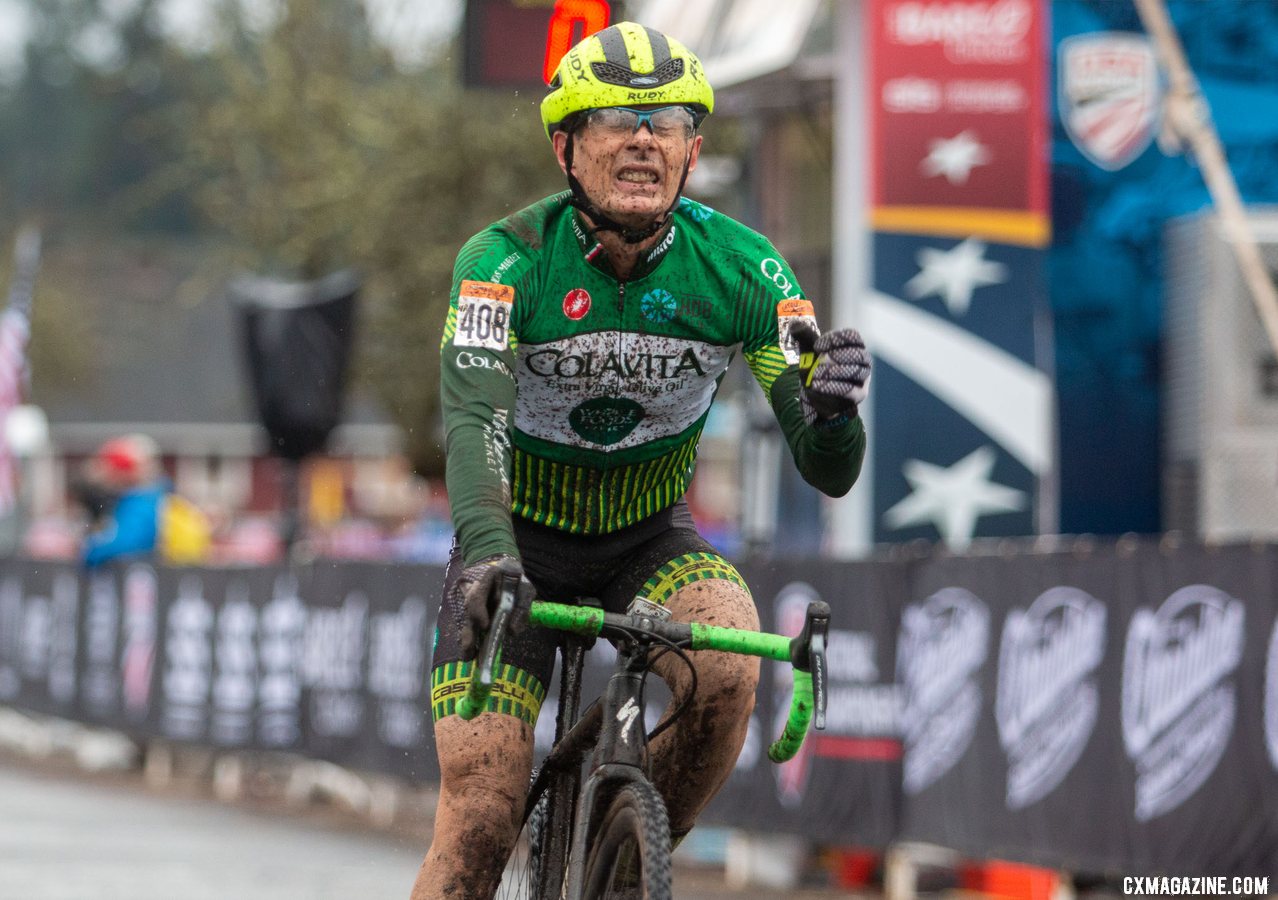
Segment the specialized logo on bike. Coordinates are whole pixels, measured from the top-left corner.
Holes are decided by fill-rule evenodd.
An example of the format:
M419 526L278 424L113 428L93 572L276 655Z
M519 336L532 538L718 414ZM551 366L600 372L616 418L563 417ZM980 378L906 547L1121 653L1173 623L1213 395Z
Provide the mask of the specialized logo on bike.
M516 428L523 433L546 441L578 447L621 449L680 434L702 417L713 398L716 382L730 362L732 348L658 335L593 332L543 344L520 343L518 347Z
M1081 590L1057 586L1041 595L1028 609L1013 609L1006 618L1001 641L995 713L1000 741L1009 759L1006 803L1009 809L1020 809L1034 803L1056 788L1076 763L1092 733L1097 720L1099 693L1094 675L1104 655L1106 611L1102 603Z
M591 443L608 446L618 443L634 430L645 415L644 408L634 401L626 398L601 397L585 401L570 412L569 421L574 431L583 438Z
M979 678L989 648L989 613L985 603L965 589L951 587L940 590L921 604L909 605L903 613L898 644L898 680L905 694L902 721L904 744L904 791L916 795L950 771L966 752L975 732L982 700Z
M592 297L584 288L577 288L568 291L563 300L563 312L570 320L579 321L587 315L591 307Z
M1135 818L1142 823L1176 808L1204 783L1219 763L1233 728L1237 704L1233 674L1240 664L1243 649L1245 609L1240 601L1209 585L1192 585L1174 592L1157 611L1140 607L1132 618L1127 635L1122 684L1122 729L1126 749L1136 768Z
M641 298L640 305L642 314L645 319L654 323L666 323L674 319L677 309L677 303L674 297L669 291L662 289L656 289L647 293Z
M509 343L509 328L515 292L513 287L494 283L464 280L459 291L456 327L453 339L454 345L481 348L497 351L507 350Z
M632 696L617 712L616 719L620 724L620 735L623 743L629 744L634 724L640 713L640 708Z

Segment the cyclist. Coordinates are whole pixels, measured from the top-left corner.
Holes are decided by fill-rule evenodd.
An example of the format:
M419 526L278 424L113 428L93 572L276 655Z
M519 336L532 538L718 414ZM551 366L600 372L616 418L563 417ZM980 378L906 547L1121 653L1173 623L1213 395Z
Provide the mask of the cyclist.
M468 681L498 561L513 557L539 593L551 600L590 595L621 611L638 595L684 619L757 630L759 621L750 593L734 567L698 535L684 500L709 406L732 356L739 350L770 402L804 478L830 496L846 494L860 472L866 437L857 410L866 395L871 362L858 332L844 329L817 336L813 313L788 265L764 237L681 194L702 147L698 125L713 109L713 93L698 59L675 39L627 21L585 38L563 57L541 106L543 124L570 187L489 227L468 241L458 255L442 348L442 398L446 430L446 478L457 541L447 570L432 672L432 704L442 781L433 842L414 886L413 898L491 898L517 834L533 756L533 727L554 664L555 636L533 628L510 637L504 646L501 677L486 713L467 723L452 712ZM745 736L759 675L756 659L705 652L694 655L699 685L690 710L651 745L654 781L666 800L673 837L679 840L730 773ZM655 665L680 703L691 687L686 671L669 655Z

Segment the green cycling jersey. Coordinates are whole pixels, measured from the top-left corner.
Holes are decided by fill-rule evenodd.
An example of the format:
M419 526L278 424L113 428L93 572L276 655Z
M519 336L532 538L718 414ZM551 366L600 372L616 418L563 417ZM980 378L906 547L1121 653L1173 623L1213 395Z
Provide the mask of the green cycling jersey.
M714 397L733 356L740 351L768 399L804 479L832 497L846 493L859 475L866 438L859 417L830 426L806 424L799 400L798 352L787 332L797 321L813 322L813 311L786 262L764 237L728 217L684 197L659 240L625 280L617 278L563 192L521 210L470 238L457 257L442 347L441 389L447 452L446 480L456 531L466 563L497 553L517 555L511 515L576 534L601 534L623 528L671 506L686 492L694 471L697 445Z

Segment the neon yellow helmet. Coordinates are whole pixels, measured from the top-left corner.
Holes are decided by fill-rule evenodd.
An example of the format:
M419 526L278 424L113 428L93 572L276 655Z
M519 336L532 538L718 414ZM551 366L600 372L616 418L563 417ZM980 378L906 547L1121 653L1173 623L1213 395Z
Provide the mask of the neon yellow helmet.
M596 108L647 104L686 105L697 111L698 121L713 111L713 92L698 58L681 43L657 31L632 22L621 22L586 37L564 55L549 85L549 92L541 102L541 116L548 138L573 114Z

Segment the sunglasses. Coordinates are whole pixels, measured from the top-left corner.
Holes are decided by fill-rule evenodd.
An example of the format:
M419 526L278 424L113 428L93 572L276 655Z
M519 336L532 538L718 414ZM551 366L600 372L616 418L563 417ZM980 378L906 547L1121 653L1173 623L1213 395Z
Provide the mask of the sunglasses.
M672 140L677 138L690 139L695 132L699 119L690 108L683 106L667 106L658 108L643 110L624 107L608 107L592 110L585 117L586 124L597 133L607 138L620 138L632 136L644 125L648 125L650 132L659 139Z

